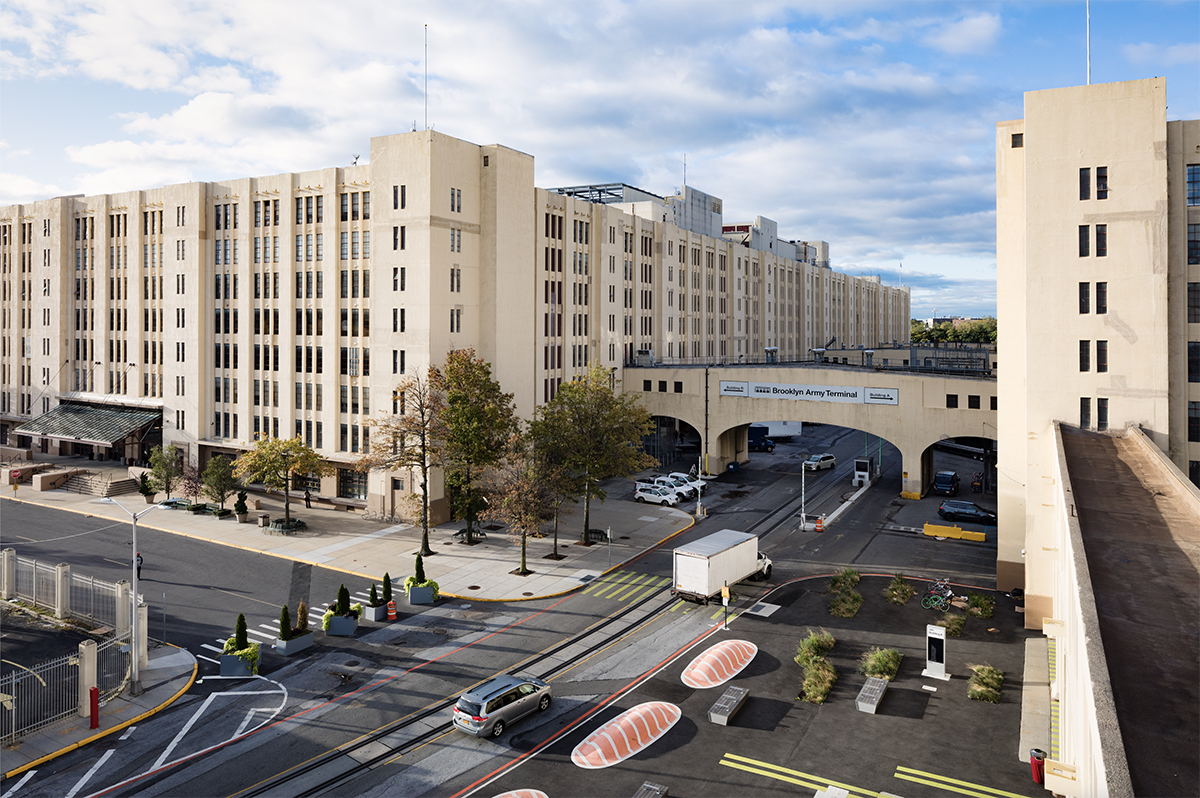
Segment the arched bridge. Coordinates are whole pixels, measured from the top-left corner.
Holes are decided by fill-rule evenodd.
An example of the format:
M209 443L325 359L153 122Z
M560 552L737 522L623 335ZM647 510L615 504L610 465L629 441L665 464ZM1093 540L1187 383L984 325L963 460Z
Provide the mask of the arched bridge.
M747 435L750 423L769 420L815 422L857 429L886 439L901 451L905 494L923 494L932 479L930 446L942 439L962 437L997 438L996 380L992 378L853 367L828 364L797 365L740 365L626 367L623 372L623 391L640 394L643 404L653 415L677 418L699 430L710 473L722 470L731 462L748 460Z

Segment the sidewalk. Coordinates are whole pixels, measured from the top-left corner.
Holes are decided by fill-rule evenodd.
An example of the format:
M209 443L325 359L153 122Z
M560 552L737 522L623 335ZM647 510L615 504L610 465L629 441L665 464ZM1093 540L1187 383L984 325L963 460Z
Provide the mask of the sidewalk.
M689 527L695 522L688 511L632 502L618 480L605 503L592 502L590 528L611 530L612 541L585 546L578 544L583 524L583 505L570 505L559 521L559 552L565 559L546 559L553 547L552 534L528 540L527 567L534 573L523 577L512 574L520 565L520 543L483 521L485 539L469 547L453 536L465 526L459 521L430 528L429 541L437 555L424 558L426 576L438 583L442 596L496 601L519 600L556 595L575 589ZM283 517L283 496L251 493L249 501L259 501L260 509L251 511L246 524L239 524L232 516L222 519L166 508L145 515L139 522L139 530L153 529L338 570L370 580L379 580L386 569L398 583L408 576L422 537L419 526L366 521L357 513L322 505L306 509L302 498L290 500L291 517L304 520L308 527L295 535L270 534L256 524L259 514L269 514L273 520ZM100 502L97 497L58 490L38 492L28 482L4 496L13 500L126 523L130 517L116 505ZM39 455L36 461L125 477L127 469L116 463L86 461L80 458ZM147 508L140 494L126 494L115 499L134 513ZM695 501L680 506L694 512Z
M100 707L99 728L91 730L89 717L73 717L54 724L36 733L19 738L15 744L4 749L4 777L5 781L38 768L43 763L102 738L136 724L166 708L192 686L198 670L196 658L187 650L164 644L148 651L149 665L140 671L143 693L137 697L130 696L127 690ZM5 784L5 795L10 793L16 788Z

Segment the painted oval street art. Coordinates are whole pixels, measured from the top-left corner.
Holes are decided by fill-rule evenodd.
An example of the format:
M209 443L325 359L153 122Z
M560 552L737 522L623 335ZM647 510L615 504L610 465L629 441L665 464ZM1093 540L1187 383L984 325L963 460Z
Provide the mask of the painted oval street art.
M757 654L758 648L755 644L741 640L719 642L699 655L687 666L682 675L682 682L689 687L700 689L715 687L729 680L747 666Z
M595 731L576 747L570 757L577 766L587 769L599 769L614 765L638 753L660 738L678 722L682 714L680 707L666 702L654 701L638 705L626 711Z
M538 790L528 788L509 791L495 796L493 798L548 798L547 794Z

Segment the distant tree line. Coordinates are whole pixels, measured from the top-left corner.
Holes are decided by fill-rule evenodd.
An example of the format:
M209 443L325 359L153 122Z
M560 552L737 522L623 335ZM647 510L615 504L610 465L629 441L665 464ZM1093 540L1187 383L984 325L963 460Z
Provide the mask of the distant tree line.
M957 326L948 320L933 327L920 319L912 319L910 335L913 344L947 343L995 343L997 339L997 321L993 316L981 319L961 322Z

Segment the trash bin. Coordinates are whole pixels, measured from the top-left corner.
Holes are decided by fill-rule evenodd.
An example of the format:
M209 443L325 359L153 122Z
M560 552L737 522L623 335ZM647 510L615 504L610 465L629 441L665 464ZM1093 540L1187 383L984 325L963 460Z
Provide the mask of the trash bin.
M732 472L736 472L739 468L739 463L736 461L734 461L729 463L727 467L727 471Z
M269 514L261 514L258 518L258 525L265 528L270 526L270 518Z
M1044 785L1045 765L1046 752L1040 749L1035 748L1030 750L1030 760L1032 777L1034 782L1039 785Z

